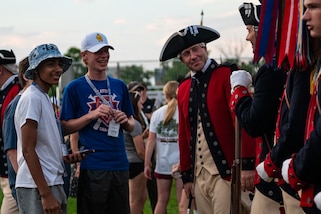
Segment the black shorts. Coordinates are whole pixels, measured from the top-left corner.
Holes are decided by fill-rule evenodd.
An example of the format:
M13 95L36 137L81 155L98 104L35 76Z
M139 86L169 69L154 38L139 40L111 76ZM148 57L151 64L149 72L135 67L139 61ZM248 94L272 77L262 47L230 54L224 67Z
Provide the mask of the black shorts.
M95 170L81 170L78 184L77 201L77 214L91 214L95 213L104 214L130 214L129 201L128 173L128 171L117 171Z
M144 171L144 163L140 162L141 163L129 163L129 179L133 179L134 178L142 172Z

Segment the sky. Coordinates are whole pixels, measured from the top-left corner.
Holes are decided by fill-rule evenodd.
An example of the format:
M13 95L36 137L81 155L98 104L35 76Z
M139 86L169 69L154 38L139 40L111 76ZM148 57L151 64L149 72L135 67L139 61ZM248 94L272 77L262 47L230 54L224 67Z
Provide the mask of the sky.
M55 43L64 55L70 47L80 48L81 41L86 34L93 32L100 32L106 35L110 44L116 49L111 54L110 61L157 61L165 41L174 33L190 25L200 24L202 10L203 12L203 25L210 27L218 31L221 37L217 40L208 44L208 48L211 57L216 58L224 57L221 50L224 50L225 54L233 54L242 46L244 50L241 57L253 57L250 43L245 41L247 31L239 13L238 8L245 0L28 0L24 1L18 0L11 0L1 2L0 43L0 49L12 49L16 56L17 62L29 54L35 46L45 43ZM254 4L259 4L259 0L252 0Z

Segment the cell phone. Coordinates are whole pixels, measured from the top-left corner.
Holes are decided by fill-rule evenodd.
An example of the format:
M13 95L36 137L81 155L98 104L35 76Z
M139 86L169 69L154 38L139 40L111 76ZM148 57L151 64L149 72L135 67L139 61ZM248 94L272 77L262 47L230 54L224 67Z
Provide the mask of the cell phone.
M86 155L92 153L96 152L95 151L94 149L87 149L83 150L79 152L81 155L85 154Z

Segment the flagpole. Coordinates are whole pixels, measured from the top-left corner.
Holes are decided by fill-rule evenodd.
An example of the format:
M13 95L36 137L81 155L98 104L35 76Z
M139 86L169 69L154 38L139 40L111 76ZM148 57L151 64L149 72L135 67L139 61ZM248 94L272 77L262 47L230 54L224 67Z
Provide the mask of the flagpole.
M203 26L203 16L204 14L202 9L201 14L201 18L200 25Z

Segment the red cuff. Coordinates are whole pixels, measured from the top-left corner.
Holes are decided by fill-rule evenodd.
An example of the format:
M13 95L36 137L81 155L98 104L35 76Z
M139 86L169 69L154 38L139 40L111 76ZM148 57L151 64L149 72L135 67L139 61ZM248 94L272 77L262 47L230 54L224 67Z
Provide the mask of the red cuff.
M241 98L246 96L250 96L250 94L247 88L243 86L237 86L232 94L230 101L230 108L232 112L234 112L236 104Z
M312 207L314 203L314 190L315 190L313 185L307 187L303 189L302 188L302 192L300 202L300 206L303 207Z
M279 178L277 181L277 185L280 186L284 184L286 184L286 182L282 179L284 178Z
M296 174L294 170L293 162L294 162L295 155L292 155L292 158L289 164L288 173L288 177L289 183L292 188L297 191L303 188L307 185L307 183L299 179Z
M269 152L264 161L264 169L268 175L269 177L278 178L282 178L281 171L281 169L274 164L270 156L270 154Z

